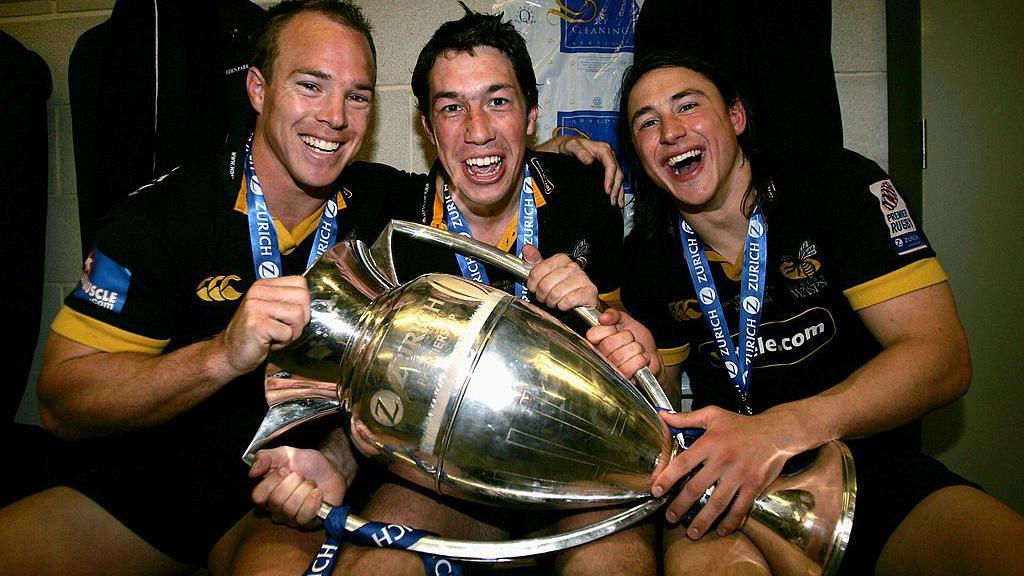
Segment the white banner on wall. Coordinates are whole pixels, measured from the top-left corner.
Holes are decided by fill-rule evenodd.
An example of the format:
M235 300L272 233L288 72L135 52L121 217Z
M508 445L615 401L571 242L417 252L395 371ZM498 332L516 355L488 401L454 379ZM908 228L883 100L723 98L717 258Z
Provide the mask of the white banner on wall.
M623 72L633 59L633 31L643 0L507 0L494 3L493 12L502 11L505 18L511 21L527 41L539 85L538 142L562 134L577 134L608 142L617 150L615 133L618 114L618 90Z

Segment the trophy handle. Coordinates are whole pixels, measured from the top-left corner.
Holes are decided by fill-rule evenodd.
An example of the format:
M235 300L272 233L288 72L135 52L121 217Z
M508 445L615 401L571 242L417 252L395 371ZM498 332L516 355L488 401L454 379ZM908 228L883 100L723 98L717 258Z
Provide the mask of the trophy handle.
M434 536L426 536L409 546L408 550L436 555L457 560L473 562L505 562L541 554L559 551L591 542L632 525L658 510L669 497L675 495L671 492L659 498L651 498L601 521L567 532L549 536L507 541L477 541L448 539ZM352 533L370 522L350 513L345 522L345 530ZM323 502L317 514L322 519L326 519L334 507Z
M256 434L244 452L242 459L247 465L251 466L258 450L278 436L300 424L339 411L340 407L340 400L320 397L309 397L277 403L270 407Z
M452 251L466 255L495 266L513 275L525 284L533 265L524 260L475 239L424 225L400 220L391 220L371 248L370 253L375 263L384 273L392 278L396 278L392 248L392 239L394 232L431 244L447 248ZM648 396L648 400L657 411L672 410L671 404L656 378L647 367L643 367L633 377L635 381ZM590 326L599 326L599 316L608 308L600 299L597 307L578 307L573 310ZM686 449L684 437L682 431L674 431L674 436L681 448Z

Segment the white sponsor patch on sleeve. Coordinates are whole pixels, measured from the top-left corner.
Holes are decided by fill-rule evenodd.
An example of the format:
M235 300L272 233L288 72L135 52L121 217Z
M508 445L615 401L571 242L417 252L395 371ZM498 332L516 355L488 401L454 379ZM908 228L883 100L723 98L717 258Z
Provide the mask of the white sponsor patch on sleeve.
M887 179L875 183L869 186L869 190L878 200L883 219L889 233L892 245L897 254L904 255L928 247L924 240L908 210L906 203L897 191L891 180Z

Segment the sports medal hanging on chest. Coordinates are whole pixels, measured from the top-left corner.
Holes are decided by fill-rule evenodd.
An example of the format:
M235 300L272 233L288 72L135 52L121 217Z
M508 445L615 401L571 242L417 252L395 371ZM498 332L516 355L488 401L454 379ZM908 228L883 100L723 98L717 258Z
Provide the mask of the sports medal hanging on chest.
M251 152L252 135L246 145L244 160L244 175L246 187L246 207L253 262L257 279L276 278L282 274L282 264L276 229L255 170ZM337 197L332 197L325 203L320 221L307 262L306 268L312 265L319 257L336 243L338 226L337 218L338 208Z
M539 235L536 206L533 189L533 181L528 167L524 167L524 179L520 195L517 225L517 256L521 258L524 246L531 245L539 248ZM449 231L472 238L472 232L454 201L450 192L447 182L442 185L442 201L445 212L445 221ZM490 285L490 281L483 264L470 257L455 254L463 277L485 284ZM524 300L529 301L529 292L521 282L515 282L515 295Z
M711 332L728 375L738 393L742 412L753 414L749 393L750 378L765 290L767 251L767 233L760 209L756 208L750 218L744 249L742 273L740 280L740 300L738 330L739 349L734 345L706 254L706 246L680 214L678 221L684 257L707 326Z

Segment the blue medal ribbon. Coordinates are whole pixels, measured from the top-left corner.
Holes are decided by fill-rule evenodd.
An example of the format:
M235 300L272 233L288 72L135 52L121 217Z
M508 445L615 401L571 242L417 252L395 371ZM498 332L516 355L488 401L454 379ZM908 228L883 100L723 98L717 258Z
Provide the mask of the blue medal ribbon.
M680 215L678 220L684 256L705 321L717 344L719 352L730 379L737 390L743 410L748 414L753 414L749 396L750 371L757 344L757 336L764 299L766 274L767 248L767 233L760 210L756 208L748 223L748 230L744 247L743 272L740 279L739 350L734 346L707 258L705 245Z
M539 247L539 234L537 218L537 210L533 193L533 181L528 167L524 167L524 178L520 198L517 226L517 256L521 258L525 244ZM455 233L472 238L472 232L454 201L446 182L442 187L442 202L444 207L448 229ZM456 257L464 278L490 285L490 281L483 264L470 257L457 254ZM523 284L515 282L515 295L524 300L529 301L528 291Z
M345 529L345 523L350 511L350 506L339 506L333 508L323 523L328 537L304 574L304 576L331 575L335 562L342 543L346 541L359 545L402 549L406 549L431 533L401 525L376 522L369 522L357 530L349 533ZM420 556L427 576L462 576L461 567L452 560L421 552Z
M246 146L244 161L244 171L246 183L246 206L253 262L257 279L275 278L282 274L281 256L275 226L268 207L251 158L251 150L252 136ZM307 268L336 243L338 225L337 221L338 203L335 196L326 202L307 262Z

